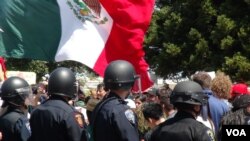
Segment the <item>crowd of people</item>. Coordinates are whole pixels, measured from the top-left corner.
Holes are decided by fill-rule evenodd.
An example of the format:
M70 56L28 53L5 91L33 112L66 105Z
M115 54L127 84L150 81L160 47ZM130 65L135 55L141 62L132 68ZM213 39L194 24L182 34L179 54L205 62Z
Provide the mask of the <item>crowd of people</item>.
M40 83L32 87L23 79L19 77L11 77L4 81L1 87L0 97L3 102L0 111L0 140L5 141L52 141L56 140L65 141L162 141L168 140L185 141L220 141L222 138L221 130L223 125L250 125L250 97L247 84L242 82L236 83L232 83L231 78L222 72L218 72L214 78L204 71L193 74L190 80L186 81L178 82L172 90L167 84L161 87L152 87L141 93L133 93L131 90L137 78L134 67L129 62L122 60L110 62L105 71L103 83L98 84L95 90L91 90L90 95L86 95L79 87L74 74L70 69L62 67L58 68L51 72L47 83Z

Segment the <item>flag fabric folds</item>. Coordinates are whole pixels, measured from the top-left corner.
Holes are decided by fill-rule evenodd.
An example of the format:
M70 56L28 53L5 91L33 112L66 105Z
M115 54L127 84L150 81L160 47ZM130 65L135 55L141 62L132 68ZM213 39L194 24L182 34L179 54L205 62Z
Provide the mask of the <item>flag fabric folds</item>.
M105 69L109 62L120 59L130 61L134 66L138 75L140 74L142 90L149 88L152 84L148 74L148 65L144 59L143 43L144 35L148 28L150 22L154 4L154 0L0 0L0 56L18 58L28 58L49 61L56 61L73 60L81 63L91 68L102 77Z

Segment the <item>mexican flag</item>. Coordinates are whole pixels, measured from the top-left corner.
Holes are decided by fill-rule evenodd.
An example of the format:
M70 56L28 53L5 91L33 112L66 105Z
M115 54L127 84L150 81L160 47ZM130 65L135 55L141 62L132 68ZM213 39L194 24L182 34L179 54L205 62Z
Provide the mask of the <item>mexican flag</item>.
M73 60L81 63L91 68L101 76L103 76L105 69L109 62L116 60L126 60L132 63L141 78L142 91L153 85L148 74L148 65L144 59L143 42L144 37L149 25L154 5L154 0L0 0L0 56L18 58L28 58L49 61L56 61Z

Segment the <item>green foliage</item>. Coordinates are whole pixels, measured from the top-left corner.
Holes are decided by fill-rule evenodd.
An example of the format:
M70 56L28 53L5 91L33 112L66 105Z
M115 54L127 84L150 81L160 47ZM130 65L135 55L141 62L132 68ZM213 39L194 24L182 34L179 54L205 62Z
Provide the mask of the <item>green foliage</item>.
M240 43L244 49L245 50L248 52L250 52L250 46L249 48L250 40L249 36L250 34L250 23L249 23L245 26L240 27L238 32L237 33L239 40Z
M41 81L43 76L46 74L48 74L58 67L66 67L71 69L72 71L80 73L85 72L85 71L90 72L91 75L96 76L97 74L93 72L90 68L88 68L80 63L73 61L54 62L50 62L42 61L37 60L23 59L7 58L6 64L7 70L16 71L26 71L35 72L37 76L37 82Z
M238 80L242 80L249 81L250 83L250 64L249 59L245 58L247 57L242 56L240 52L239 52L235 54L232 58L226 57L225 58L226 61L223 67L223 71L227 72L231 74L236 74L232 76L232 79L238 81Z
M164 78L172 76L181 72L183 76L189 76L198 70L212 71L223 70L235 80L240 78L249 81L249 65L248 65L250 57L250 17L248 16L250 12L250 4L249 0L240 0L236 1L232 0L217 1L207 0L182 0L168 1L158 0L156 8L153 14L153 18L148 33L145 38L145 43L146 59L156 74ZM235 67L234 64L238 64Z
M12 71L22 71L35 72L37 76L37 80L41 80L42 76L43 76L48 73L48 71L47 62L43 61L34 60L26 59L20 59L8 58L5 60L7 60L6 62L7 70Z
M226 50L227 48L232 47L234 40L231 36L227 35L229 36L224 37L221 41L220 46L222 50Z
M225 36L229 35L235 27L235 25L234 21L233 21L225 16L226 15L221 15L217 17L217 22L214 29L211 33L211 38L214 44L218 44L223 40Z
M166 55L171 56L177 56L181 51L179 47L174 44L168 43L163 43L163 47L167 50L165 50Z

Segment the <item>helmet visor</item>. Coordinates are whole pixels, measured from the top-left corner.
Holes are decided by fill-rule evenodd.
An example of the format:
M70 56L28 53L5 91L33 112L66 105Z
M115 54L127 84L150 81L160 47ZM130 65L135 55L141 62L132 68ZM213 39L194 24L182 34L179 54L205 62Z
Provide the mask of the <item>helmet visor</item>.
M31 87L29 86L30 87L25 87L17 89L16 90L16 91L24 102L25 102L25 105L33 105L34 103L34 99L35 99L33 95Z

